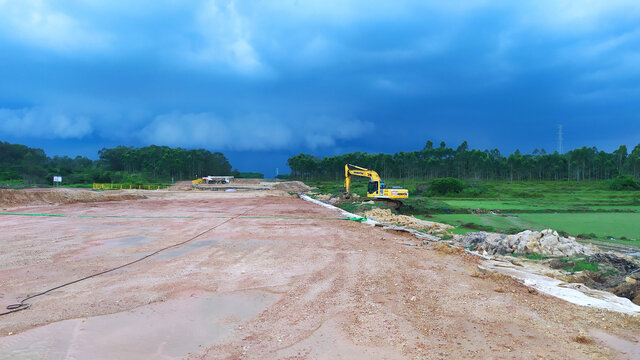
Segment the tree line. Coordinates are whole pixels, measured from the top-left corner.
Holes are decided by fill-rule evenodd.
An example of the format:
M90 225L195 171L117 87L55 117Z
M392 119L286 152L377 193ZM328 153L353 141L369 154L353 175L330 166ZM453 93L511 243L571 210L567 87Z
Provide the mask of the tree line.
M558 152L548 153L543 149L536 149L530 154L523 154L518 150L508 155L502 155L498 149L488 150L470 149L466 140L454 149L442 142L436 147L432 141L427 141L423 149L407 152L398 152L394 154L382 153L371 154L358 152L320 158L309 154L302 153L288 159L288 164L291 169L291 177L299 179L342 179L344 175L344 165L348 163L375 170L384 178L427 179L450 177L465 179L522 181L527 180L608 180L620 175L628 175L640 179L640 143L629 152L625 144L609 154L594 147L583 147L574 149L563 154Z
M180 148L172 148L165 146L152 145L140 148L121 146L113 148L104 148L98 152L101 161L110 169L114 171L123 171L129 173L147 173L153 178L173 178L177 180L190 179L210 175L231 175L232 168L226 157L221 152L213 152L203 149L188 150Z
M53 175L62 175L64 183L73 184L99 182L130 183L145 183L187 180L209 175L230 175L236 171L232 172L232 166L223 154L202 149L187 149L153 145L138 148L122 146L101 149L98 153L100 159L92 160L83 156L70 157L66 156L48 157L42 149L33 148L23 145L0 142L0 180L21 180L27 183L51 183Z

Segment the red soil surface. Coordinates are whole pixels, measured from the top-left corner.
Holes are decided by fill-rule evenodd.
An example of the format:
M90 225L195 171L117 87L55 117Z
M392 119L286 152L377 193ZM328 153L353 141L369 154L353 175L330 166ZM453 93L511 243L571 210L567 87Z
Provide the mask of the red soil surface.
M632 358L639 339L640 320L631 316L582 307L536 293L508 278L478 273L476 258L443 246L424 246L409 234L392 232L349 221L318 218L337 217L339 213L278 192L225 193L191 192L148 192L148 199L11 208L7 211L70 215L66 218L0 215L0 304L7 305L36 292L137 259L156 250L210 230L182 247L170 249L136 264L52 292L32 300L32 308L0 318L0 358L207 358L367 359L376 358L400 359L497 358L537 359ZM116 215L129 217L77 217L88 215Z

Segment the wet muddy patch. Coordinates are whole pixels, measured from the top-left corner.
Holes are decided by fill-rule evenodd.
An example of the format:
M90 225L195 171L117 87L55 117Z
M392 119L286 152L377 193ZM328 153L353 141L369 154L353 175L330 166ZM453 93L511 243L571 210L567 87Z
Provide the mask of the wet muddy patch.
M133 248L145 246L154 244L151 240L154 238L149 236L137 235L139 236L131 236L118 238L104 239L90 242L88 247L75 251L67 255L72 260L76 260L80 258L99 256L106 252L110 252L116 249L128 250L126 252L136 254L147 250L140 249L131 251L129 248Z
M0 338L0 354L13 359L124 359L181 358L189 353L198 352L232 336L236 327L251 319L276 301L279 295L256 291L223 294L200 293L151 305L125 312L94 317L67 320L39 327L17 334Z
M147 236L132 236L128 237L119 238L103 240L101 242L110 247L124 247L141 246L151 244L148 240L150 238Z
M204 239L200 240L197 240L178 247L163 251L162 253L158 254L157 258L162 259L174 259L181 256L188 254L196 250L212 246L218 243L219 240L215 239Z

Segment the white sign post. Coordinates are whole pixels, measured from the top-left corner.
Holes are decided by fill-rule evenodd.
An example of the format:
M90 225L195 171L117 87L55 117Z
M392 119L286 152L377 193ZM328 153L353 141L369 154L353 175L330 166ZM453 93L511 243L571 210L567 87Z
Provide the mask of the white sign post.
M53 182L55 187L56 185L57 184L59 185L62 181L62 176L53 176Z

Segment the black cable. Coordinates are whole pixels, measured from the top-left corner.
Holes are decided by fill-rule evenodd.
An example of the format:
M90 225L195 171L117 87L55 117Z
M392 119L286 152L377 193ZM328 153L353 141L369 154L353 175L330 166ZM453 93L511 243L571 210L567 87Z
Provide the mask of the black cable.
M20 311L25 310L31 307L31 303L25 303L26 301L39 296L44 295L52 291L95 277L129 266L153 256L154 256L163 251L183 245L219 227L232 220L244 215L258 206L256 206L240 214L227 219L221 223L214 226L184 241L162 248L140 258L125 264L103 271L80 278L49 289L45 291L29 296L17 303L6 306L7 311L0 314L2 316Z

